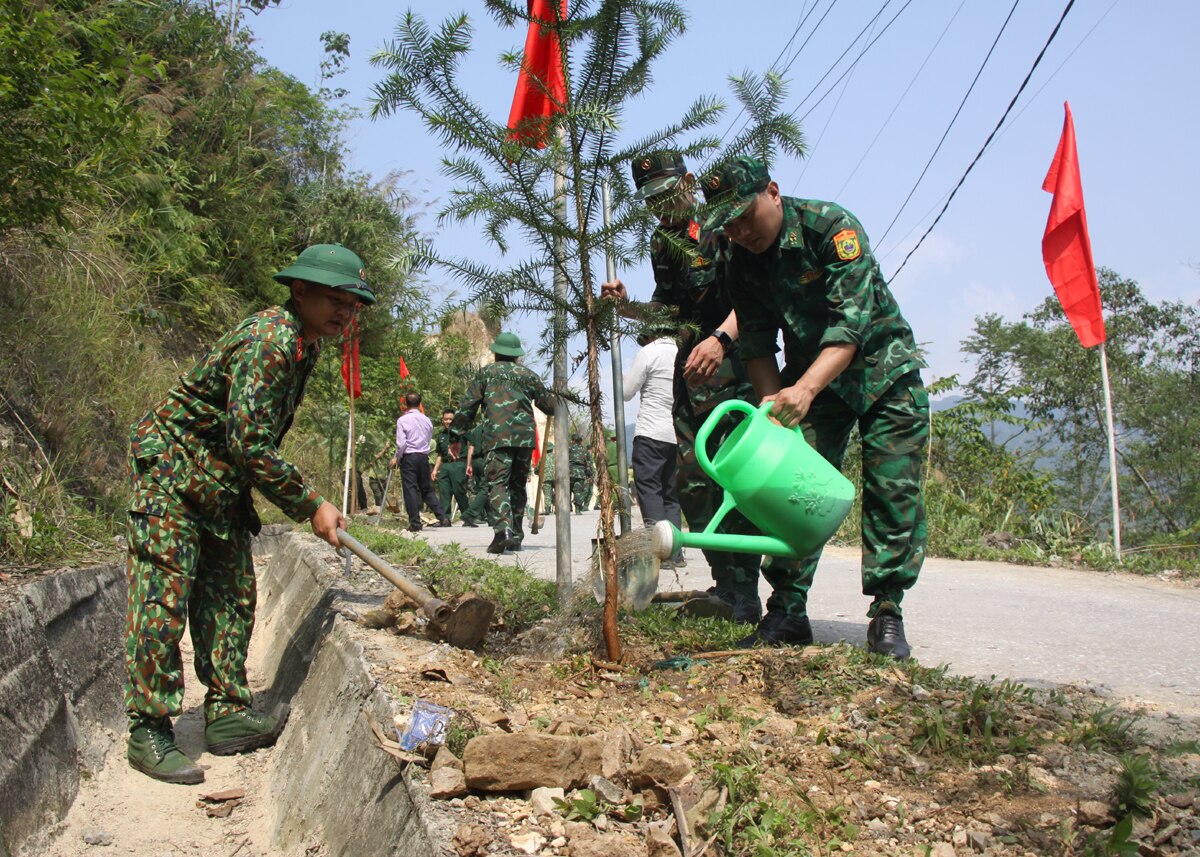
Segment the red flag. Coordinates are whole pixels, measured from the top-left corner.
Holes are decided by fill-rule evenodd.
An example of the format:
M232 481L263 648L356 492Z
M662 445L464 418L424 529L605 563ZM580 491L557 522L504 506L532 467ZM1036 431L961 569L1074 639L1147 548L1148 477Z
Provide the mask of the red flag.
M359 358L358 323L355 317L345 331L342 346L343 361L342 366L342 377L349 396L355 399L361 396L361 382Z
M527 0L530 20L523 58L508 122L509 138L527 146L543 148L549 135L549 117L562 111L567 97L565 80L563 75L561 47L557 33L551 28L556 19L550 0ZM557 21L564 19L567 13L566 0L559 0Z
M410 376L410 372L402 355L399 359L399 376L402 380Z
M1089 348L1104 342L1106 338L1098 282L1093 260L1086 218L1070 103L1065 103L1066 112L1063 130L1055 156L1042 187L1054 195L1042 243L1043 259L1049 277L1066 315L1084 348Z
M534 432L535 447L534 446L531 458L531 468L536 468L541 455L537 432L536 422L535 421Z

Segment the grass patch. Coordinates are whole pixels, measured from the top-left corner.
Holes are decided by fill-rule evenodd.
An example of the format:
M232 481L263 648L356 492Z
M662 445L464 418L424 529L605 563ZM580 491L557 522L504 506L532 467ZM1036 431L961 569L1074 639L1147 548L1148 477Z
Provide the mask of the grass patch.
M753 626L716 619L684 616L677 609L658 605L650 605L647 609L639 613L626 614L623 618L628 632L632 637L639 637L647 644L660 648L666 653L715 651L733 648L737 642L753 630Z
M519 567L474 557L457 543L438 548L420 539L407 538L392 530L352 522L349 532L373 551L397 566L400 573L410 576L444 599L470 590L496 604L498 617L510 631L520 631L552 613L556 604L555 583L535 578Z

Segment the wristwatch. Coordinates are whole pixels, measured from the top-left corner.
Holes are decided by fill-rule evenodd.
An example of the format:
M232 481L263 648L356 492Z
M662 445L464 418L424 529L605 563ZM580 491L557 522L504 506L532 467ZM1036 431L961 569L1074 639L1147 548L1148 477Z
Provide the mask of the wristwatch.
M733 347L734 341L728 333L718 328L711 332L710 336L717 338L726 353Z

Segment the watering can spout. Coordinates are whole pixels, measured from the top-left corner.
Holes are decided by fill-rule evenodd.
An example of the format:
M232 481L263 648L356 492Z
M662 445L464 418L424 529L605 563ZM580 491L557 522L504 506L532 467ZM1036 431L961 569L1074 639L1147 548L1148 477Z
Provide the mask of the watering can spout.
M667 521L660 521L652 526L652 550L659 559L665 561L676 555L681 548L686 547L704 550L765 555L795 559L802 557L794 548L782 540L771 536L705 532L683 532Z

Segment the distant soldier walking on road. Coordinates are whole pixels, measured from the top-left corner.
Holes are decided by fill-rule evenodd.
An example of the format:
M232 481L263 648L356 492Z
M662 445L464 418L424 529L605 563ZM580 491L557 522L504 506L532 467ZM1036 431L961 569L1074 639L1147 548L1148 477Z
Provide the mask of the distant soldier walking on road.
M441 422L442 428L438 435L436 443L437 455L430 478L438 485L441 502L447 518L453 520L451 501L457 503L459 514L465 523L469 518L470 503L468 499L466 474L468 445L464 436L452 427L455 410L447 407L443 412Z
M314 245L304 250L292 266L273 276L292 290L289 301L251 316L228 333L133 427L129 458L132 495L126 520L128 597L125 649L127 671L124 698L129 725L127 757L132 767L166 783L202 783L205 773L176 747L171 720L182 712L184 680L179 646L186 622L190 627L196 672L208 689L204 702L208 751L221 756L273 745L283 728L287 712L270 715L253 710L245 663L254 622L256 592L250 541L260 526L249 494L254 487L296 521L310 520L314 533L336 547L336 528L346 526L345 518L278 452L318 356L320 339L340 335L362 304L376 303L358 255L339 245Z
M456 429L465 432L474 420L477 412L482 409L482 450L486 456L490 519L495 535L487 551L497 555L507 550L520 550L524 535L522 523L527 501L526 483L530 474L532 453L536 444L533 405L547 413L552 413L555 401L535 373L515 361L524 354L519 337L512 333L502 332L489 347L495 356L495 362L483 367L468 387L467 392L459 407L453 424Z
M581 435L577 432L571 434L571 443L569 453L569 468L570 487L575 514L579 514L587 510L587 505L593 491L594 473L591 451L584 443Z
M870 599L868 645L872 651L903 659L910 654L901 616L901 599L917 580L925 552L926 532L921 476L929 428L928 397L918 370L924 367L911 330L881 274L860 222L837 204L782 196L763 163L749 156L739 156L701 180L708 206L706 228L722 228L735 246L730 263L731 292L741 332L740 348L758 397L775 402L770 414L786 427L802 425L807 441L829 461L840 468L852 429L858 426L862 449L862 589ZM798 574L771 578L774 590L756 636L766 641L779 636L779 628L788 628L788 643L812 641L805 603L819 556L806 558ZM781 376L775 355L782 330L785 363Z

